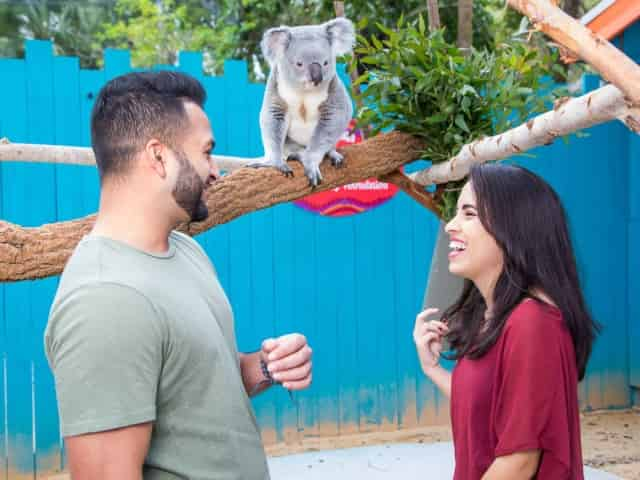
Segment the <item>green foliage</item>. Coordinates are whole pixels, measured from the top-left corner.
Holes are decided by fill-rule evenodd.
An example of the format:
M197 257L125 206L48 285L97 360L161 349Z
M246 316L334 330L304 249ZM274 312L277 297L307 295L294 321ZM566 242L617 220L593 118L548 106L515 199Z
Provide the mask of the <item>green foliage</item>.
M223 57L242 58L250 62L257 62L266 70L259 45L263 32L268 28L281 25L293 26L324 22L335 17L333 0L301 0L286 2L278 0L225 0L218 2L219 6L214 24L219 45L219 54ZM345 1L345 16L356 22L366 18L382 23L386 27L393 27L401 16L408 19L415 19L422 13L426 13L426 0L406 0L401 2L394 0L379 1L361 0ZM474 17L473 21L474 35L473 41L477 48L494 48L494 38L493 31L497 28L492 11L500 0L475 0L474 5ZM440 0L440 10L442 22L445 27L445 38L450 42L455 42L457 27L457 0ZM361 33L366 36L378 35L380 31L366 27Z
M373 134L392 128L426 139L425 157L435 163L447 160L459 152L462 146L474 140L502 132L524 121L529 115L547 110L545 103L553 96L550 83L542 79L550 73L547 65L555 65L557 54L532 49L520 41L504 44L494 51L473 50L466 56L456 47L445 40L441 30L431 33L426 32L425 23L421 17L417 21L406 24L402 19L394 30L378 24L383 36L359 37L356 51L369 69L355 83L367 85L358 98L361 108L357 116L360 124L373 126ZM443 218L449 218L456 195L455 185L448 185L439 200ZM548 96L540 95L544 90L549 92Z
M20 23L16 9L11 5L6 5L2 4L0 7L0 56L11 57L16 57L20 55L22 44L19 29Z
M197 16L192 15L189 4L172 0L118 0L114 9L114 22L104 23L102 31L97 36L98 41L104 45L117 48L132 49L132 64L137 67L149 67L155 64L175 64L179 51L203 51L205 57L215 55L214 48L218 40L210 25Z
M89 2L81 3L72 1L50 2L43 0L34 0L14 4L0 5L0 56L18 57L23 55L24 39L38 39L53 41L55 53L59 55L76 56L80 58L81 66L85 68L97 66L102 55L102 46L96 42L95 35L108 15L109 7L107 0L100 3Z

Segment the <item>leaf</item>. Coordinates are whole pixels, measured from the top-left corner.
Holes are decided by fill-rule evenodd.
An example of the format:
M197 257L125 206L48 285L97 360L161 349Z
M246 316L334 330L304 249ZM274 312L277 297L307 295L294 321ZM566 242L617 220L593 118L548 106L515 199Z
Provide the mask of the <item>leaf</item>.
M459 114L457 115L456 115L454 123L460 128L466 132L470 134L470 130L463 116L464 115Z
M425 27L425 23L422 15L420 15L419 18L419 25L418 30L419 28L420 35L424 36L426 28Z
M363 63L372 65L376 65L379 63L379 59L377 57L373 56L367 56L360 58L360 62Z
M460 91L460 95L464 96L465 95L469 93L473 94L477 97L479 97L479 95L475 88L470 85L466 84L465 84Z

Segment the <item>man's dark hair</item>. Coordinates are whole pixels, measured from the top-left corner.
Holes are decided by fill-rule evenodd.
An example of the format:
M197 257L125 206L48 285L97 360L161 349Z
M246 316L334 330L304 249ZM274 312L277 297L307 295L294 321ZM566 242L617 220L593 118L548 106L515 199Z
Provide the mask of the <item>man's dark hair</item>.
M177 148L177 143L189 124L183 102L190 101L202 107L206 100L206 92L198 80L186 74L169 71L131 73L114 78L102 88L95 102L91 117L91 130L92 144L101 180L110 175L126 173L134 156L142 150L147 142L154 137L166 144L171 148Z

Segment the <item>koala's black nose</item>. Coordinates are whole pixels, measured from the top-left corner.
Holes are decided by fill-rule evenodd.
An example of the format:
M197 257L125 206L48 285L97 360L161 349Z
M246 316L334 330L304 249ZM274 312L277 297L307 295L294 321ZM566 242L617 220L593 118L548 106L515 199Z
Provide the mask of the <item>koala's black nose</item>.
M312 81L316 86L321 82L323 78L322 73L322 66L318 63L311 63L309 66L309 73Z

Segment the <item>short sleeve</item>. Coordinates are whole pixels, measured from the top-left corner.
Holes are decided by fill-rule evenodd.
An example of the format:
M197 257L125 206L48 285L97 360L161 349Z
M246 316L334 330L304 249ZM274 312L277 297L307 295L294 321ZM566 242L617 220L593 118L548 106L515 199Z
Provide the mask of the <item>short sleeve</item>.
M75 290L54 305L45 337L45 349L55 380L62 435L69 436L108 430L155 420L157 387L162 364L163 340L162 325L152 304L141 294L131 288L115 284L98 284Z
M555 456L561 463L568 464L569 450L569 403L568 394L571 378L568 362L572 361L568 345L570 340L562 325L561 316L529 301L528 307L519 307L512 315L505 326L505 334L501 360L499 383L494 404L494 422L497 439L495 455L499 456L527 450L542 450Z

